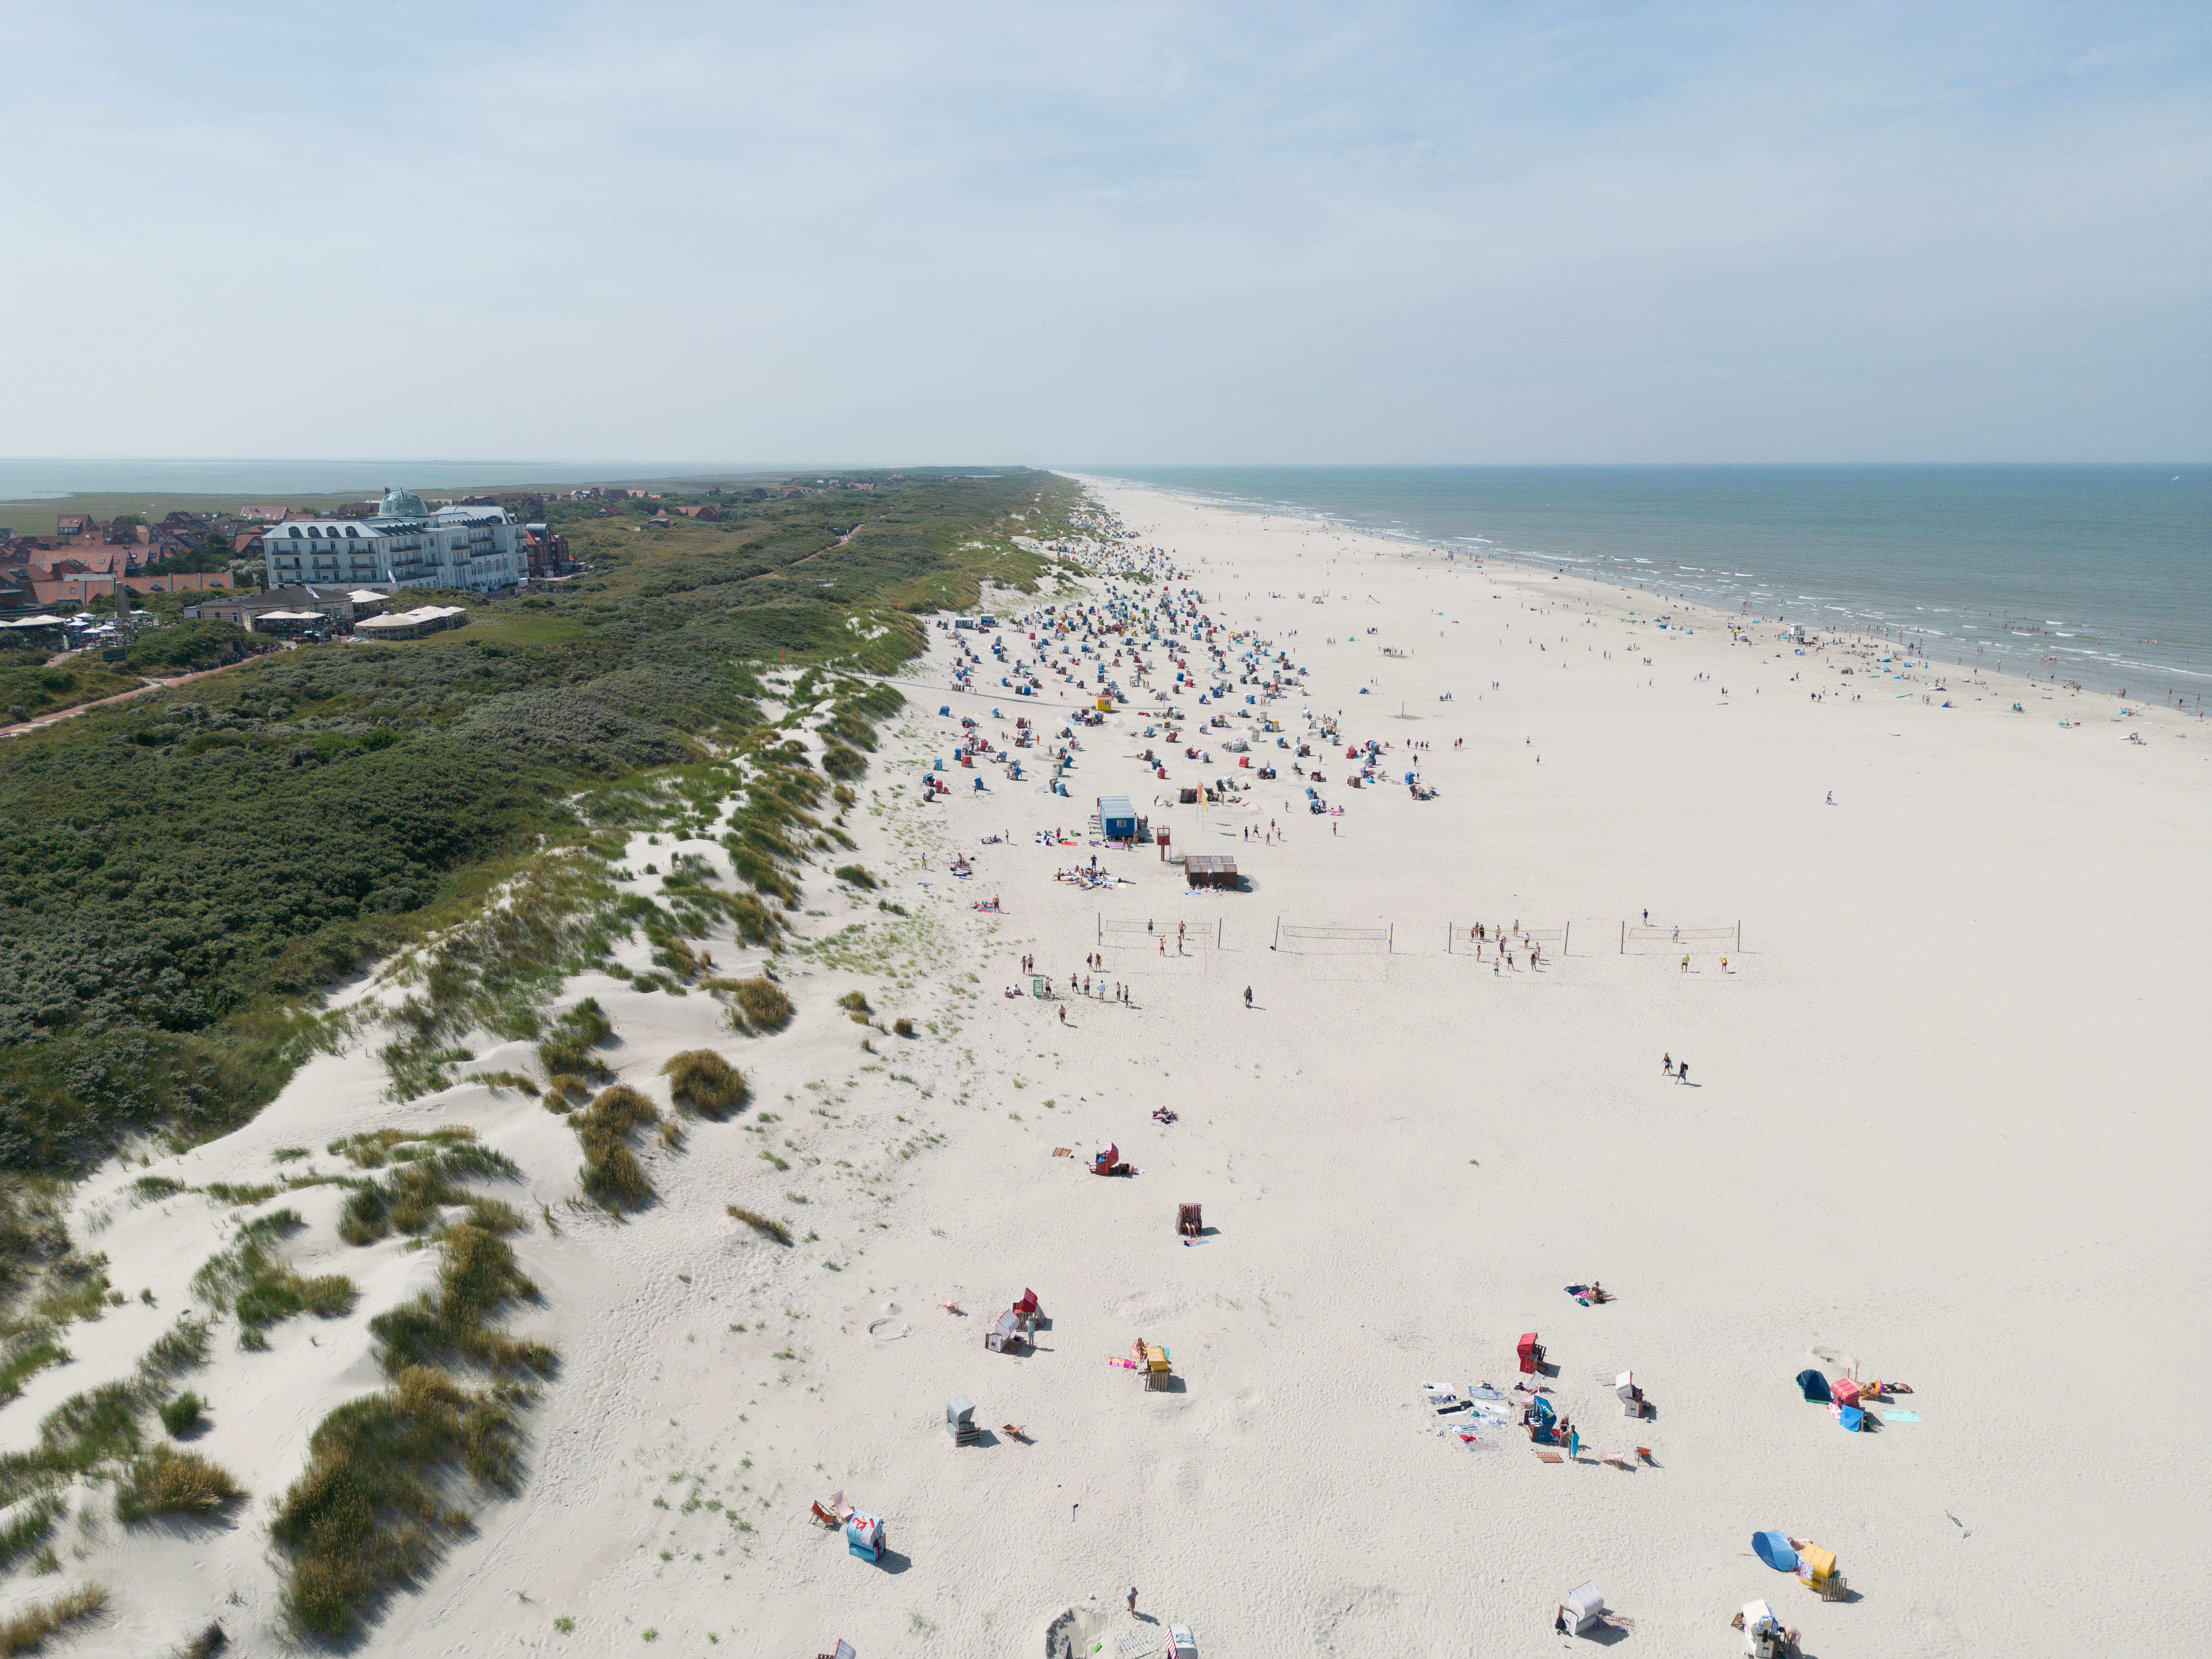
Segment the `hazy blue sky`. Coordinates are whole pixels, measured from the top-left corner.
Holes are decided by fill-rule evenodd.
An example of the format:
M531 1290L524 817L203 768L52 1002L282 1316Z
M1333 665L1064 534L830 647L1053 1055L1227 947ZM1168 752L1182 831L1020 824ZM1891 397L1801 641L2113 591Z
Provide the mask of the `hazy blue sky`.
M708 462L990 460L1085 462L2183 459L2212 456L2211 6L2186 4L1429 6L1413 4L413 4L21 0L0 9L8 86L0 213L0 455L584 457Z

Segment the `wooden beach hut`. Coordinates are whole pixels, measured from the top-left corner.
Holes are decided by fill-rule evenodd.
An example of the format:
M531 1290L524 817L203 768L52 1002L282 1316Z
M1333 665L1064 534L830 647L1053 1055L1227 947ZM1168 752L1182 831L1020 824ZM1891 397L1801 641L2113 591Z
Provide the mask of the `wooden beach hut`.
M1228 855L1188 854L1184 861L1188 885L1191 888L1204 888L1231 891L1239 890L1239 878L1235 859Z

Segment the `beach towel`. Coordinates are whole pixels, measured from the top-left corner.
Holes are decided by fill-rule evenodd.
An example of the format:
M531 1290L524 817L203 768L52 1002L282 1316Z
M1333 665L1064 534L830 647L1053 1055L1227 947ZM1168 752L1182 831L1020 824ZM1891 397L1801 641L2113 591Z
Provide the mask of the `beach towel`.
M1538 1449L1534 1454L1540 1461L1548 1463L1558 1464L1564 1462L1563 1454L1554 1451Z
M1923 1420L1918 1413L1910 1410L1902 1409L1883 1408L1881 1414L1885 1422L1917 1424Z

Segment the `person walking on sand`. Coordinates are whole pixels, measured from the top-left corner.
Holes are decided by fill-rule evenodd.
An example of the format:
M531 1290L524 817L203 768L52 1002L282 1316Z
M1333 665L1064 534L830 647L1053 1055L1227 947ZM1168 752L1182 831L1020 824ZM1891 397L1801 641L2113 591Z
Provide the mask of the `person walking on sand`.
M1133 1616L1138 1595L1138 1589L1133 1586L1127 1594L1127 1602L1128 1612Z
M1680 971L1686 973L1689 971L1690 963L1690 957L1688 953L1685 953L1680 961Z
M1674 1073L1674 1066L1671 1058L1671 1053L1662 1053L1662 1072L1670 1078Z
M1253 1006L1253 988L1248 985L1243 993L1243 1000L1244 1005L1248 1010Z
M1687 1080L1688 1068L1687 1061L1678 1064L1676 1077L1677 1084L1686 1084Z

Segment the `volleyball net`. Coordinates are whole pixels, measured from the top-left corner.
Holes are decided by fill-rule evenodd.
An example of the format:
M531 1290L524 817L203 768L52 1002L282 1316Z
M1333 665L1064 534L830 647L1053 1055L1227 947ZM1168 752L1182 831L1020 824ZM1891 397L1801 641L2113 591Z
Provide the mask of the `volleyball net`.
M1692 925L1652 925L1623 923L1620 936L1621 954L1713 954L1741 950L1741 923Z
M1289 922L1278 920L1273 938L1273 949L1297 953L1331 954L1389 954L1394 947L1394 925L1324 924Z
M1571 933L1571 923L1553 927L1534 927L1487 921L1448 924L1447 953L1482 955L1502 947L1525 948L1533 945L1546 952L1565 956Z
M1180 936L1188 945L1218 946L1222 925L1218 920L1200 921L1186 918L1110 919L1097 917L1097 942L1103 945L1151 947L1152 941L1164 938L1171 942Z

